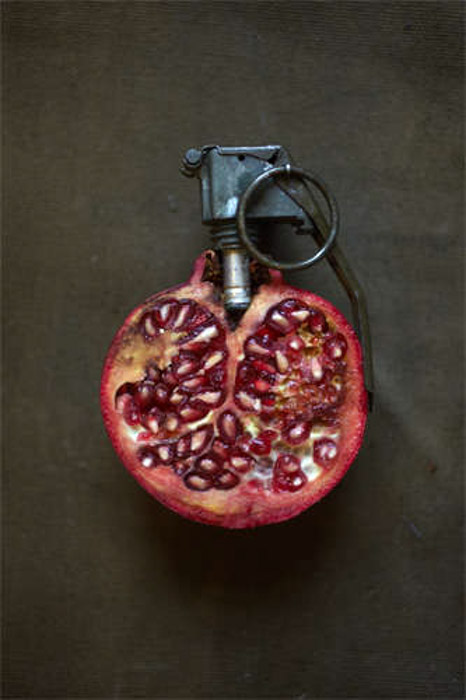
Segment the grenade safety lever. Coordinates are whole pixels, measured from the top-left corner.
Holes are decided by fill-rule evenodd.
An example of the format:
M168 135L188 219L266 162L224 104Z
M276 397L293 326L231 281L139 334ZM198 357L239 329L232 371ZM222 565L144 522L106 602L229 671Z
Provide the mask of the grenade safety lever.
M310 267L325 256L350 299L355 327L363 349L365 383L371 408L373 403L373 373L370 334L367 307L363 291L345 256L335 241L339 225L339 214L336 200L320 177L293 166L289 154L282 146L274 145L255 147L224 147L210 145L197 149L189 149L184 156L181 172L188 177L198 176L201 184L202 222L210 226L215 248L220 250L223 269L223 300L226 310L234 316L242 315L251 302L250 256L265 266L282 270L296 270ZM265 224L289 222L298 232L312 235L320 248L311 258L297 262L280 262L263 253L256 245ZM328 206L330 221L325 216L308 183L312 183L322 194Z

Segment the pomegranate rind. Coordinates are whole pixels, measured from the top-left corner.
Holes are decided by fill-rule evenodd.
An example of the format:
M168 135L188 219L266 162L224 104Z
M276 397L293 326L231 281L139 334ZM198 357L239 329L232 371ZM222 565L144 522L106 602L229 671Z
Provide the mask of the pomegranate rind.
M318 477L295 493L262 488L251 480L242 480L234 489L225 491L214 489L202 492L189 489L181 478L168 465L150 469L141 466L131 432L126 429L123 417L115 408L115 395L119 387L126 382L141 380L141 369L151 356L150 346L140 335L140 320L158 300L169 297L173 299L192 299L213 313L227 330L227 319L215 286L202 278L206 262L214 254L207 250L195 262L193 273L187 282L152 296L130 313L114 338L104 363L101 387L101 407L105 426L111 441L125 467L147 492L170 509L194 521L229 528L248 528L285 521L298 515L323 498L339 483L353 462L361 446L367 417L367 394L364 386L361 348L355 332L342 314L329 302L310 292L285 284L280 273L272 271L270 282L260 287L235 331L226 333L226 347L230 358L225 389L227 398L210 416L209 421L215 423L220 414L229 409L239 412L232 399L238 358L242 356L244 343L270 308L282 300L296 298L323 312L337 330L344 335L348 345L346 353L346 394L344 408L340 417L340 448L338 458L330 470L322 469Z

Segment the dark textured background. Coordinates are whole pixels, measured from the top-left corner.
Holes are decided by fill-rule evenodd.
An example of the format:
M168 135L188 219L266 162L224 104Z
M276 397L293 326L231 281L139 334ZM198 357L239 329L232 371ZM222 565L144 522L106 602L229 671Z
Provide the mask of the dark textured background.
M4 416L6 450L4 527L5 697L44 698L315 697L462 697L462 282L463 28L460 2L151 2L4 2L5 355L6 385ZM101 364L112 335L128 311L146 296L186 278L195 254L209 243L200 223L197 185L178 175L179 160L185 148L206 143L260 144L282 142L300 164L321 174L335 190L343 216L342 242L363 279L370 303L377 379L377 401L361 454L345 481L322 502L294 521L249 532L230 532L186 522L152 500L122 469L104 433L97 403ZM289 279L323 294L346 310L344 298L325 265Z

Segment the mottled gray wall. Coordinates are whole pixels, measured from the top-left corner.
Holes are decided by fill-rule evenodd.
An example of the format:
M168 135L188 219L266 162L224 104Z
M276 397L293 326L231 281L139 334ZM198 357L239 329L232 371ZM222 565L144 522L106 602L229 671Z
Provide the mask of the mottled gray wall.
M5 378L4 429L6 448L4 527L5 698L458 697L462 696L462 295L463 15L461 2L77 2L4 2L4 182ZM209 242L200 224L197 186L177 173L180 157L186 147L207 143L258 144L284 143L299 163L320 173L336 192L343 218L342 242L365 284L370 304L377 380L376 406L361 454L343 483L321 503L294 521L252 532L227 532L187 522L152 501L122 469L103 431L98 405L99 373L109 341L126 313L147 295L186 278L194 256ZM346 301L325 265L289 279L310 288L346 309Z

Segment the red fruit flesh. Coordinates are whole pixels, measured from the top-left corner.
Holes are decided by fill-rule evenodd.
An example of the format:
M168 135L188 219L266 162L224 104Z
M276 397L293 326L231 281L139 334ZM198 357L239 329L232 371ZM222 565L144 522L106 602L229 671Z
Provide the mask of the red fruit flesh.
M150 298L131 313L113 341L105 362L101 390L102 413L111 441L127 469L151 495L170 508L192 520L232 528L252 527L286 520L299 514L328 493L344 476L361 446L367 413L361 351L356 335L339 311L328 302L311 293L285 284L280 273L270 272L270 281L260 286L236 329L231 330L216 285L204 271L217 260L210 250L199 257L189 282Z

